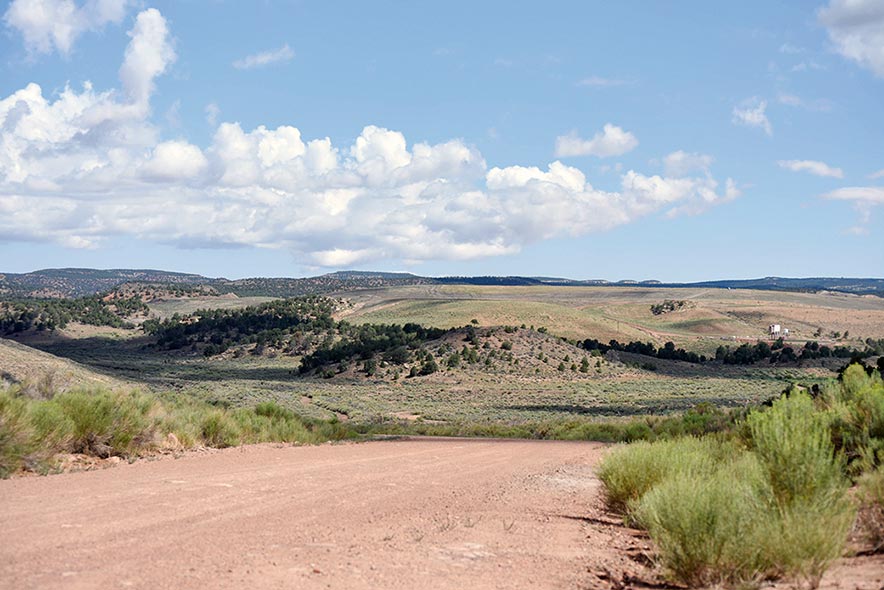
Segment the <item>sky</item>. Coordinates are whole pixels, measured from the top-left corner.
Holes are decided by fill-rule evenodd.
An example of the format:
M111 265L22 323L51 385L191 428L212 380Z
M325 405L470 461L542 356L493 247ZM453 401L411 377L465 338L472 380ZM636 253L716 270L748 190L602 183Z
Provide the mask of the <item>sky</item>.
M0 273L63 267L152 268L228 277L314 275L341 269L404 271L425 275L510 275L677 281L774 276L884 276L884 0L685 2L497 2L129 0L11 0L0 6Z

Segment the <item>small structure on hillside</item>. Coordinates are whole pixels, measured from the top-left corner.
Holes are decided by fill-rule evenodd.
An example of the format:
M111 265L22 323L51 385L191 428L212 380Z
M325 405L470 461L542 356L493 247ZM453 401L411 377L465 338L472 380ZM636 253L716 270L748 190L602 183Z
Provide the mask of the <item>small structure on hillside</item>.
M781 326L778 324L770 324L769 327L769 336L772 338L778 338L781 334Z

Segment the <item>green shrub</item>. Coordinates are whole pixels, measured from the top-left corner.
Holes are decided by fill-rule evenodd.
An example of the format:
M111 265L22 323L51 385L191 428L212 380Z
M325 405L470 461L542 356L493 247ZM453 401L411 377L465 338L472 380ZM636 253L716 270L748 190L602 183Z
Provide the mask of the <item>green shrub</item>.
M74 423L57 404L50 402L38 402L31 405L29 412L34 435L34 447L27 462L28 470L43 471L50 467L54 455L70 448L73 439Z
M291 420L295 419L295 414L290 410L273 401L266 401L256 405L254 410L255 414L277 420Z
M767 519L767 507L763 499L765 482L762 469L753 455L744 452L740 459L721 466L712 473L686 472L667 478L645 494L637 504L636 520L648 530L658 549L660 561L675 578L690 585L746 582L757 578L766 567L760 547L761 524Z
M130 456L147 447L153 442L155 427L154 421L150 415L155 403L154 399L144 395L115 393L104 391L76 391L58 395L48 403L57 405L63 414L71 423L70 443L68 448L69 452L90 454L98 457L121 456Z
M859 508L858 527L873 552L884 549L884 465L866 474L859 481L858 492Z
M210 447L222 448L239 445L242 439L242 432L239 426L229 413L222 410L215 409L207 412L201 417L200 424L200 437L203 443Z
M667 479L677 475L690 474L709 474L733 449L725 450L722 445L710 439L682 438L683 439L653 442L637 442L614 450L605 457L597 471L598 476L604 484L607 504L612 510L628 513L632 505L655 486Z
M876 372L870 378L859 365L853 365L845 371L845 381L834 393L829 395L829 412L833 434L833 441L838 449L842 451L848 463L848 472L853 476L860 476L863 472L873 470L879 465L884 464L884 385ZM859 373L855 372L854 368L859 369Z
M747 420L753 448L767 472L773 493L781 506L788 506L801 501L813 502L817 497L821 498L833 492L843 491L845 484L840 460L836 458L826 414L816 410L812 399L806 393L797 393L788 397L784 396L775 402L769 410L752 412Z
M0 477L6 477L22 468L26 458L33 448L34 432L28 417L27 404L25 400L15 397L8 392L0 393Z
M773 507L761 530L759 545L767 568L767 577L785 576L806 581L809 587L816 588L823 574L832 562L843 554L847 537L856 515L854 507L845 494L832 493L824 497L818 497L812 501L804 501L785 507Z

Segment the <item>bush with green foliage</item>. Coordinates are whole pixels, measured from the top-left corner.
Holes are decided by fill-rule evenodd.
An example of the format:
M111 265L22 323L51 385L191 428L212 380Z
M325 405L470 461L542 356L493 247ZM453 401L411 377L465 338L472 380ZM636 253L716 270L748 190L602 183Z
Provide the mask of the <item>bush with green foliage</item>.
M635 503L636 520L648 530L657 547L663 562L677 579L690 585L701 586L725 583L732 584L749 580L768 567L762 549L767 507L762 499L765 482L761 467L753 455L743 453L739 459L722 464L706 464L705 469L679 472L662 479Z
M869 546L870 551L877 552L884 549L884 466L879 466L876 470L866 473L859 481L858 491L859 509L858 527Z
M102 458L113 456L132 458L163 446L171 433L179 447L209 446L221 448L245 443L276 442L314 443L358 436L354 429L344 428L336 421L307 420L274 402L264 402L253 408L226 409L188 398L161 398L137 392L113 392L102 390L85 390L62 393L47 399L34 399L21 395L21 387L0 392L0 477L6 477L22 469L40 472L52 470L54 457L60 453L81 453Z
M606 502L611 509L628 514L632 512L636 502L654 487L669 478L685 475L709 475L716 467L716 463L723 453L712 439L701 439L690 437L652 443L641 441L613 450L601 463L597 471L598 476L605 486Z
M751 411L743 426L724 435L730 442L709 438L687 438L651 443L634 443L611 453L598 469L611 507L624 513L629 520L647 528L658 549L661 562L677 580L691 585L732 584L786 576L815 585L831 562L841 555L856 512L848 497L844 458L835 448L829 411L803 391L792 390L768 407ZM864 382L857 387L866 393L868 384Z

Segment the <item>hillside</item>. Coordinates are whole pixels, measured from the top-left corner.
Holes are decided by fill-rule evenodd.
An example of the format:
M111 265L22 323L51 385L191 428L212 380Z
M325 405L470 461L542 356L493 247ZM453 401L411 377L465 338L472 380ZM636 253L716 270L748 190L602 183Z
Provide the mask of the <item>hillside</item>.
M111 290L124 283L176 284L197 284L209 282L213 280L199 275L154 270L114 269L105 270L76 268L46 269L23 274L0 274L0 295L19 297L76 297L95 294Z
M8 339L0 339L0 384L26 383L37 388L44 387L50 389L63 390L79 386L90 386L119 387L126 386L123 381L95 372L84 366L70 360L50 354Z

